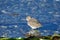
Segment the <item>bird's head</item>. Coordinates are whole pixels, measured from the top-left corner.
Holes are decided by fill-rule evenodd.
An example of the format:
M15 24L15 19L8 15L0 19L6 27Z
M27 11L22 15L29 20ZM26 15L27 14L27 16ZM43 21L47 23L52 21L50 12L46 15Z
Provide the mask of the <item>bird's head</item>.
M27 16L26 19L28 21L32 18L29 16Z

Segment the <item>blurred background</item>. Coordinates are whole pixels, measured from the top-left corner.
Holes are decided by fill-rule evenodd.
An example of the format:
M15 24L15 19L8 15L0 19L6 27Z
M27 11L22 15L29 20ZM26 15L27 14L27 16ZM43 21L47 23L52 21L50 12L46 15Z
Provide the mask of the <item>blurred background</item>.
M26 22L26 16L30 16L36 19L42 24L42 27L35 30L39 30L40 31L41 36L53 35L54 33L60 34L60 0L0 0L0 37L16 38L15 37L25 37L25 35L23 35L30 31L32 29L27 25L27 22ZM25 33L23 34L23 33ZM22 30L22 31L21 31Z

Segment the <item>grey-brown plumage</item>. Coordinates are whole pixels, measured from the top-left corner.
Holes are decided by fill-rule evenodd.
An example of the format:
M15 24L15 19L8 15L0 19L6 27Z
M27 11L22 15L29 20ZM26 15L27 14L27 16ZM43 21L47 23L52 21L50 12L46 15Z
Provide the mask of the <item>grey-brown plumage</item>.
M38 19L32 18L29 16L26 17L27 23L32 29L35 29L41 27L41 24L36 20Z

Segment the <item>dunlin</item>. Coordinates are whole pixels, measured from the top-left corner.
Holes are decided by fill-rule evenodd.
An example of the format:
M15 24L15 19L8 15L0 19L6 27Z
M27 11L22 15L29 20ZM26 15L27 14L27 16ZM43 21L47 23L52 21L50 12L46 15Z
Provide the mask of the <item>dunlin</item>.
M40 23L39 21L38 23L38 20L34 18L32 18L29 16L26 17L27 23L32 29L36 29L40 27L42 27Z

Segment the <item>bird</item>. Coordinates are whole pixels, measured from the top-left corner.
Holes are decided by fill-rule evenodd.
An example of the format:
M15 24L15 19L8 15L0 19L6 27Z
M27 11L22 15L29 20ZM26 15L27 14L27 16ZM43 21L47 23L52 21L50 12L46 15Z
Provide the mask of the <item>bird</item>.
M33 29L36 29L43 26L41 24L37 19L30 17L32 16L27 16L26 19L28 26L29 26Z

